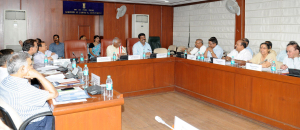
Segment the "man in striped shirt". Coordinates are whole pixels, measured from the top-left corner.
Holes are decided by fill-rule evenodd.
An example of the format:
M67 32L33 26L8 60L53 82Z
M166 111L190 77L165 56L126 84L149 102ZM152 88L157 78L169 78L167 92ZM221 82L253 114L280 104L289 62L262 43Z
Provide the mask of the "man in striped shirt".
M38 114L42 112L50 111L49 104L48 106L47 100L58 97L58 93L52 84L46 79L40 73L33 69L32 62L29 53L19 52L21 53L16 53L9 56L7 60L7 70L9 74L0 84L0 98L2 99L12 107L13 107L20 116L23 121L34 115ZM53 116L44 116L46 117L41 117L34 120L26 127L26 130L43 129L51 129L52 127ZM42 90L30 85L28 80L33 78L37 78L43 86L45 90Z

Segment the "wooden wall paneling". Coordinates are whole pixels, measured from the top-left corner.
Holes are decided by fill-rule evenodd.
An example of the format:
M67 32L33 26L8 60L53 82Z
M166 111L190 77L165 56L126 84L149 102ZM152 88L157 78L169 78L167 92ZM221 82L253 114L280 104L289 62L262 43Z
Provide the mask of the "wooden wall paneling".
M236 74L235 79L235 103L234 105L241 108L248 110L252 109L251 108L252 94L252 77L239 74Z
M253 78L252 87L252 94L251 111L279 121L285 122L289 122L290 125L298 126L296 127L300 128L300 121L299 119L300 115L299 111L300 107L300 100L299 95L300 89L299 85L285 83L281 82L277 82L272 80L268 80L259 78Z
M156 88L168 86L173 86L174 84L174 63L175 61L172 62L155 63L154 64L154 87Z
M93 38L94 35L98 35L100 34L95 34L95 32L99 32L100 31L94 31L99 29L95 27L100 27L100 23L95 23L100 20L100 16L98 15L77 15L69 14L65 14L63 15L64 27L64 39L67 40L78 40L81 34L82 35L86 35L87 37L87 42L90 43L94 41ZM80 32L80 31L84 31L85 32ZM97 19L99 20L96 20ZM88 34L85 34L86 33Z
M173 11L173 7L166 6L162 6L162 24L161 45L163 48L167 48L171 45L173 45L173 13L174 15Z
M134 14L134 10L135 6L134 4L130 4L112 3L104 3L104 13L103 17L104 21L104 38L107 39L113 39L114 37L118 37L120 40L121 38L122 46L126 46L126 34L130 39L131 37L131 24L132 18L132 14ZM127 23L126 21L126 17L124 16L118 19L116 19L117 9L118 8L122 6L123 5L125 5L127 8L126 14L124 15L128 15L128 32L125 32L125 27L126 27L125 23Z
M157 36L161 37L161 6L151 5L146 5L136 4L135 7L135 14L149 14L149 36Z
M5 34L4 29L4 10L10 9L15 10L20 10L20 0L1 0L0 3L0 49L3 49L4 47L4 32Z
M245 0L236 0L238 4L240 7L240 16L237 16L236 14L235 20L236 18L235 31L235 42L245 37ZM233 45L234 47L234 44Z

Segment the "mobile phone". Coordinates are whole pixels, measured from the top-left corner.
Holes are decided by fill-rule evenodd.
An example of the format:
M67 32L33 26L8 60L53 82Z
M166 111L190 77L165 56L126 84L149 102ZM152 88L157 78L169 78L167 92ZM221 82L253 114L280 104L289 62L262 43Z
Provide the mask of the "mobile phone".
M74 90L73 86L72 88L67 88L61 89L61 91L72 90Z

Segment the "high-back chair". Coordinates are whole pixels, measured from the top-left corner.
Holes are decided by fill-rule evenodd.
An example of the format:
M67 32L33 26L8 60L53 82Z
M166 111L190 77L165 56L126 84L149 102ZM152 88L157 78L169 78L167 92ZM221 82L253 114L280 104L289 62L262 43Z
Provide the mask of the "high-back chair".
M88 59L87 46L87 42L84 40L67 40L64 42L65 46L65 58L75 58L76 55L76 58L80 58L82 52L83 56L84 54L84 59ZM74 52L75 56L73 54Z
M154 49L159 48L161 48L160 37L156 36L150 36L148 42L153 52L154 52Z
M127 42L126 43L127 47L127 51L128 55L133 55L133 53L132 49L133 45L139 41L139 39L137 38L127 38Z
M161 53L167 53L169 51L165 48L156 48L155 50L154 48L154 53L160 54Z
M15 130L24 130L31 121L40 117L47 116L51 116L53 115L51 111L47 111L47 112L40 113L31 117L27 119L23 122L21 118L15 110L14 108L13 108L8 104L0 98L0 111L3 117L4 123L9 127ZM55 122L53 119L52 130L56 129L55 128Z
M101 43L100 41L101 45L101 57L106 57L107 56L106 51L106 50L109 45L113 45L112 44L113 39L101 39Z

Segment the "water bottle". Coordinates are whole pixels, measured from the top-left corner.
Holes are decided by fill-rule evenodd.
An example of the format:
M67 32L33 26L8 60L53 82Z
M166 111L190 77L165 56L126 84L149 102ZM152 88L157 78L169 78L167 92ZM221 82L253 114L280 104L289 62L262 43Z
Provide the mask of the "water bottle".
M168 57L170 57L170 49L168 49L167 56Z
M144 49L143 52L143 59L146 59L146 54Z
M276 73L276 65L274 60L271 65L271 71L272 73Z
M48 60L47 55L45 55L44 60L44 66L47 66L48 64Z
M200 52L198 52L197 59L197 61L201 61L201 56Z
M85 66L83 70L83 76L82 81L83 79L84 84L83 88L85 89L88 88L89 84L89 70L86 64L85 65Z
M201 56L201 61L205 62L204 61L204 53L202 53Z
M84 62L84 58L83 53L81 53L80 60L81 64L82 63Z
M116 61L116 55L114 51L113 56L113 61Z
M232 56L231 61L231 65L234 65L235 63L234 56Z
M113 97L113 82L110 75L107 76L106 85L106 93L107 97Z
M74 58L72 62L72 67L73 69L76 68L76 62Z
M187 57L187 50L185 50L184 55L185 60Z

